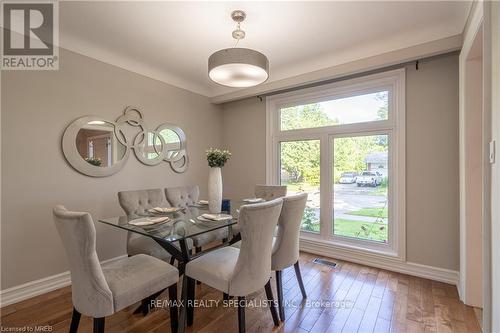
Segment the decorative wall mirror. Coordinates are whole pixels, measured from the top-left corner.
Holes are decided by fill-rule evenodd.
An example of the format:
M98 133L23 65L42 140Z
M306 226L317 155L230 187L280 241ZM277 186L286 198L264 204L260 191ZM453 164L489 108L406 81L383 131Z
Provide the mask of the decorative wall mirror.
M174 124L166 123L160 124L155 130L151 130L145 123L142 114L138 108L129 106L125 109L124 114L113 123L98 116L85 116L77 119L66 128L62 140L62 148L65 158L76 170L88 176L99 177L109 176L119 171L126 162L132 148L137 159L146 165L153 166L164 161L168 163L175 172L181 173L187 170L188 160L186 148L186 136L183 130Z

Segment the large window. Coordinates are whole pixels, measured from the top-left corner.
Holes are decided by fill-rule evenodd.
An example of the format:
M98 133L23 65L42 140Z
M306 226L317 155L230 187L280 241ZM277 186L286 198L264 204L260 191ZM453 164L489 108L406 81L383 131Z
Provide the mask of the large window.
M294 194L304 192L308 192L308 199L302 223L302 230L317 233L320 231L319 225L320 219L320 140L301 140L299 141L286 141L280 142L280 183L287 186L287 194Z
M267 117L268 125L267 146L267 182L287 185L289 194L308 192L308 201L301 228L303 238L315 240L360 251L372 251L393 256L404 257L404 70L398 70L280 95L268 98Z

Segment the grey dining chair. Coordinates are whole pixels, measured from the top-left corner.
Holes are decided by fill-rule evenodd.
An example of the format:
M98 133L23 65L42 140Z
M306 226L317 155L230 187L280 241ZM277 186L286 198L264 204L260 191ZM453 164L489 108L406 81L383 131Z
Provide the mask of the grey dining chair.
M131 216L145 214L150 209L156 207L170 207L171 205L166 199L164 190L160 189L148 189L144 190L140 190L124 191L118 192L118 197L119 203L127 216ZM129 256L140 254L145 254L150 255L167 262L174 263L174 259L170 254L151 238L137 234L132 232L128 232L127 237L127 252ZM192 248L193 244L192 240L187 240L187 244L188 248ZM173 245L178 247L178 244Z
M273 248L271 269L275 271L278 297L279 312L282 321L285 320L283 293L282 272L286 267L294 266L296 276L303 298L307 297L300 271L299 260L299 244L300 228L302 219L306 205L308 193L303 193L283 198L283 205L278 223L278 229Z
M255 188L255 197L264 199L267 201L272 200L278 198L285 197L287 194L287 188L286 186L276 185L256 185Z
M282 205L282 199L277 199L272 201L249 205L241 206L238 222L241 228L241 248L229 247L223 247L212 251L191 261L187 264L183 282L183 300L195 299L195 290L194 281L198 280L230 296L238 297L238 318L239 332L245 332L245 297L259 290L264 287L275 326L279 325L278 313L275 306L270 282L271 268L271 258L273 231L277 224ZM188 326L193 324L194 310L191 302L187 302L187 308L183 308L179 324L183 325L186 318Z
M267 201L279 198L285 197L287 193L287 187L279 185L255 185L254 194L256 198L261 198ZM234 225L232 228L232 232L235 236L239 234L239 225ZM239 243L236 243L232 245L239 248Z
M96 233L94 223L89 213L68 211L65 207L58 205L53 210L53 215L56 227L62 240L68 259L71 277L73 312L70 327L70 332L75 333L78 329L81 314L92 317L94 333L104 333L105 318L137 302L145 299L152 300L168 287L170 300L177 300L177 285L179 274L177 268L156 258L142 254L122 259L103 268L100 264L95 248L96 240ZM176 333L177 327L177 307L170 307L171 331Z
M197 204L199 200L199 187L196 185L188 185L190 186L170 187L165 189L166 198L173 207L186 207ZM202 247L215 241L225 241L228 236L228 228L223 228L218 230L217 230L192 237L192 241L196 252L197 253L202 251Z

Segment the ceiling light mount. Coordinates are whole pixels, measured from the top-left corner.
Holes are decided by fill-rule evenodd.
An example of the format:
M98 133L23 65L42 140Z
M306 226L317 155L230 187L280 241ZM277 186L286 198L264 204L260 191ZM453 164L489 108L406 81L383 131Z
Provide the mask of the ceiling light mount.
M231 17L236 23L240 23L244 21L246 17L246 13L244 11L240 10L235 10L231 13Z
M208 60L208 72L210 80L222 85L232 87L251 87L265 82L269 76L269 61L265 55L257 51L251 49L234 47L217 51L210 56ZM241 39L245 38L246 34L239 25L246 19L246 13L241 10L236 10L231 13L231 17L237 24L236 30L232 31L232 36L236 41L236 46Z

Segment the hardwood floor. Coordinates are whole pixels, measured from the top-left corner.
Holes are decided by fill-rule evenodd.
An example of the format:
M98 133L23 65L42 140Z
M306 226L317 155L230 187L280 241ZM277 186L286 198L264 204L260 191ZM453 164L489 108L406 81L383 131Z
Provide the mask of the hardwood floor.
M292 332L296 333L347 332L481 332L472 307L466 306L459 301L456 287L451 285L337 260L338 266L334 268L313 263L314 255L302 253L300 261L303 279L308 296L307 300L302 300L301 293L292 267L283 272L283 293L288 305L285 310L286 320L278 327L274 327L270 311L264 307L248 307L246 313L247 332ZM3 308L1 315L2 332L6 327L41 326L50 325L53 332L68 332L72 310L71 299L71 289L67 287ZM132 314L138 304L126 309L106 319L106 332L170 332L168 308L155 310L146 316ZM237 313L236 308L219 307L195 308L193 327L188 328L187 332L237 332ZM196 285L196 299L222 301L223 294L205 285ZM79 332L92 332L92 323L90 318L82 316ZM250 305L258 305L258 301L266 299L263 289ZM275 282L273 278L272 283L276 299ZM167 292L159 298L167 300Z

